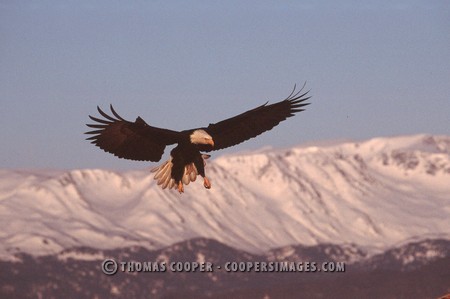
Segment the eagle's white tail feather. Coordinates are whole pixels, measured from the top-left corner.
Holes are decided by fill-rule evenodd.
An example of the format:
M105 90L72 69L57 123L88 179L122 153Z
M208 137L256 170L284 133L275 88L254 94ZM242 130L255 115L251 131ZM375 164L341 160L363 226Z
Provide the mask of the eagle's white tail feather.
M158 172L157 172L155 176L155 180L159 180L161 182L165 180L164 177L165 179L166 169L168 167L161 167Z
M185 167L183 176L182 181L185 185L188 185L191 181L193 182L195 181L198 174L197 168L196 167L194 163L192 163L186 166Z
M161 177L163 177L166 172L166 168L168 167L171 168L170 166L171 160L168 160L162 164L152 169L151 172L156 172L154 179L157 180L161 179Z
M196 168L194 163L192 163L190 164L185 166L184 172L183 176L182 181L185 185L188 185L192 180L192 182L195 181L198 174L198 172Z
M162 189L166 189L169 185L169 189L173 187L175 184L174 180L171 177L171 170L173 165L172 161L172 157L170 157L167 161L160 165L152 169L151 172L155 173L154 179L157 180L157 185L161 185Z
M190 182L190 178L188 176L184 175L183 175L182 179L182 183L185 185L188 185Z
M166 172L164 172L161 177L159 181L158 180L158 184L160 184L164 187L163 188L167 187L168 181L170 178L170 173ZM164 171L163 169L162 171Z
M168 189L172 189L175 188L175 180L173 179L171 179L168 187L170 188Z
M162 188L164 189L167 188L168 185L171 178L170 173L171 172L165 170L170 170L170 168L169 167L165 167L162 169L161 170L163 173L161 177L159 182L157 183L160 183Z
M195 181L198 174L198 172L195 166L196 165L193 165L194 171L193 171L189 173L190 179L193 183Z

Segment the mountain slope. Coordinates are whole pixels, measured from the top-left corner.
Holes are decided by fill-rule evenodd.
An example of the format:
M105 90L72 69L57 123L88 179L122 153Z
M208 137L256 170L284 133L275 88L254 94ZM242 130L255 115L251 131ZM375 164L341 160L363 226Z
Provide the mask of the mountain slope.
M326 146L301 146L283 150L268 150L252 153L219 157L206 166L214 188L207 190L198 181L189 185L183 195L156 187L149 170L118 172L99 170L47 171L0 170L0 258L12 258L15 252L26 252L34 255L51 254L69 248L83 246L105 249L138 245L151 249L161 248L179 241L200 237L212 238L228 245L255 253L261 253L272 248L295 244L314 245L324 243L344 244L353 243L365 248L372 255L396 244L429 237L450 238L450 137L417 135L391 138L377 138L362 142L349 142Z
M94 249L80 248L66 250L57 255L40 256L36 257L24 253L18 254L16 261L0 261L0 298L150 298L176 298L359 298L438 298L447 292L450 275L450 240L427 240L411 243L391 249L382 254L351 263L348 258L349 248L326 244L315 246L290 246L286 248L277 248L266 254L258 255L238 250L210 239L199 238L174 244L171 246L152 251L141 247L134 247L99 251ZM256 264L295 263L299 262L316 263L318 270L322 262L344 265L337 271L314 271L305 267L298 272L283 270L268 271L256 268ZM212 271L172 271L169 265L173 263L204 262L210 263ZM100 268L103 261L95 259L85 259L89 256L94 257L111 258L128 266L120 267L116 275L105 275ZM244 271L225 266L230 262L255 266ZM157 266L145 268L131 265L140 265L150 263ZM356 252L350 249L351 255L361 255L362 251Z

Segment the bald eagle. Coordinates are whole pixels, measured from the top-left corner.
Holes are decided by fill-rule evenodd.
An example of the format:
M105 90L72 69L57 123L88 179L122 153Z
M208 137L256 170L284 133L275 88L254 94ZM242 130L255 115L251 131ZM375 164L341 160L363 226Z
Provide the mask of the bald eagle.
M284 120L303 110L304 106L309 105L305 101L309 99L308 92L302 93L304 86L297 92L295 87L288 97L278 103L270 104L266 103L258 107L231 118L200 128L181 131L182 132L150 126L140 116L133 122L125 120L109 105L113 116L108 115L97 106L97 110L104 119L88 115L96 124L87 124L87 126L96 130L84 133L92 135L88 140L105 151L111 153L120 158L143 161L151 161L156 162L160 160L167 145L178 144L171 152L169 160L151 171L155 173L154 177L162 188L176 188L181 193L185 192L183 185L187 185L199 175L204 178L204 188L211 189L211 183L205 174L206 159L211 156L203 153L222 149L239 144L264 132L270 130Z

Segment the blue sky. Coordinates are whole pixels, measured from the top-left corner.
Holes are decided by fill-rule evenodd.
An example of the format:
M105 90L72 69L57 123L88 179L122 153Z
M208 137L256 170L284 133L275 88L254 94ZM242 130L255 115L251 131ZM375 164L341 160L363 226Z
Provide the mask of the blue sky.
M279 148L328 139L367 139L372 137L424 133L449 135L450 125L450 1L160 1L0 1L0 168L91 168L132 169L149 167L157 164L121 160L100 150L83 139L89 114L95 115L97 104L106 109L111 102L124 118L133 120L139 115L152 125L180 130L203 126L235 115L269 101L275 102L287 96L295 83L302 85L306 81L313 99L307 110L258 138L213 155L256 149L266 146Z

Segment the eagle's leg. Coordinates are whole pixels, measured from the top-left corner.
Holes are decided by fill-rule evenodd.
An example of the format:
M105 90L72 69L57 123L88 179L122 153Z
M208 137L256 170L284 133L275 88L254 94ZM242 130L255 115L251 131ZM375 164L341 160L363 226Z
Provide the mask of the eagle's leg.
M179 180L177 189L180 194L184 192L184 189L182 181L180 181Z
M205 175L204 180L204 187L208 189L212 188L211 187L211 183L207 177Z
M203 154L201 155L203 160L203 165L206 166L206 160L210 158L212 156L207 154Z

